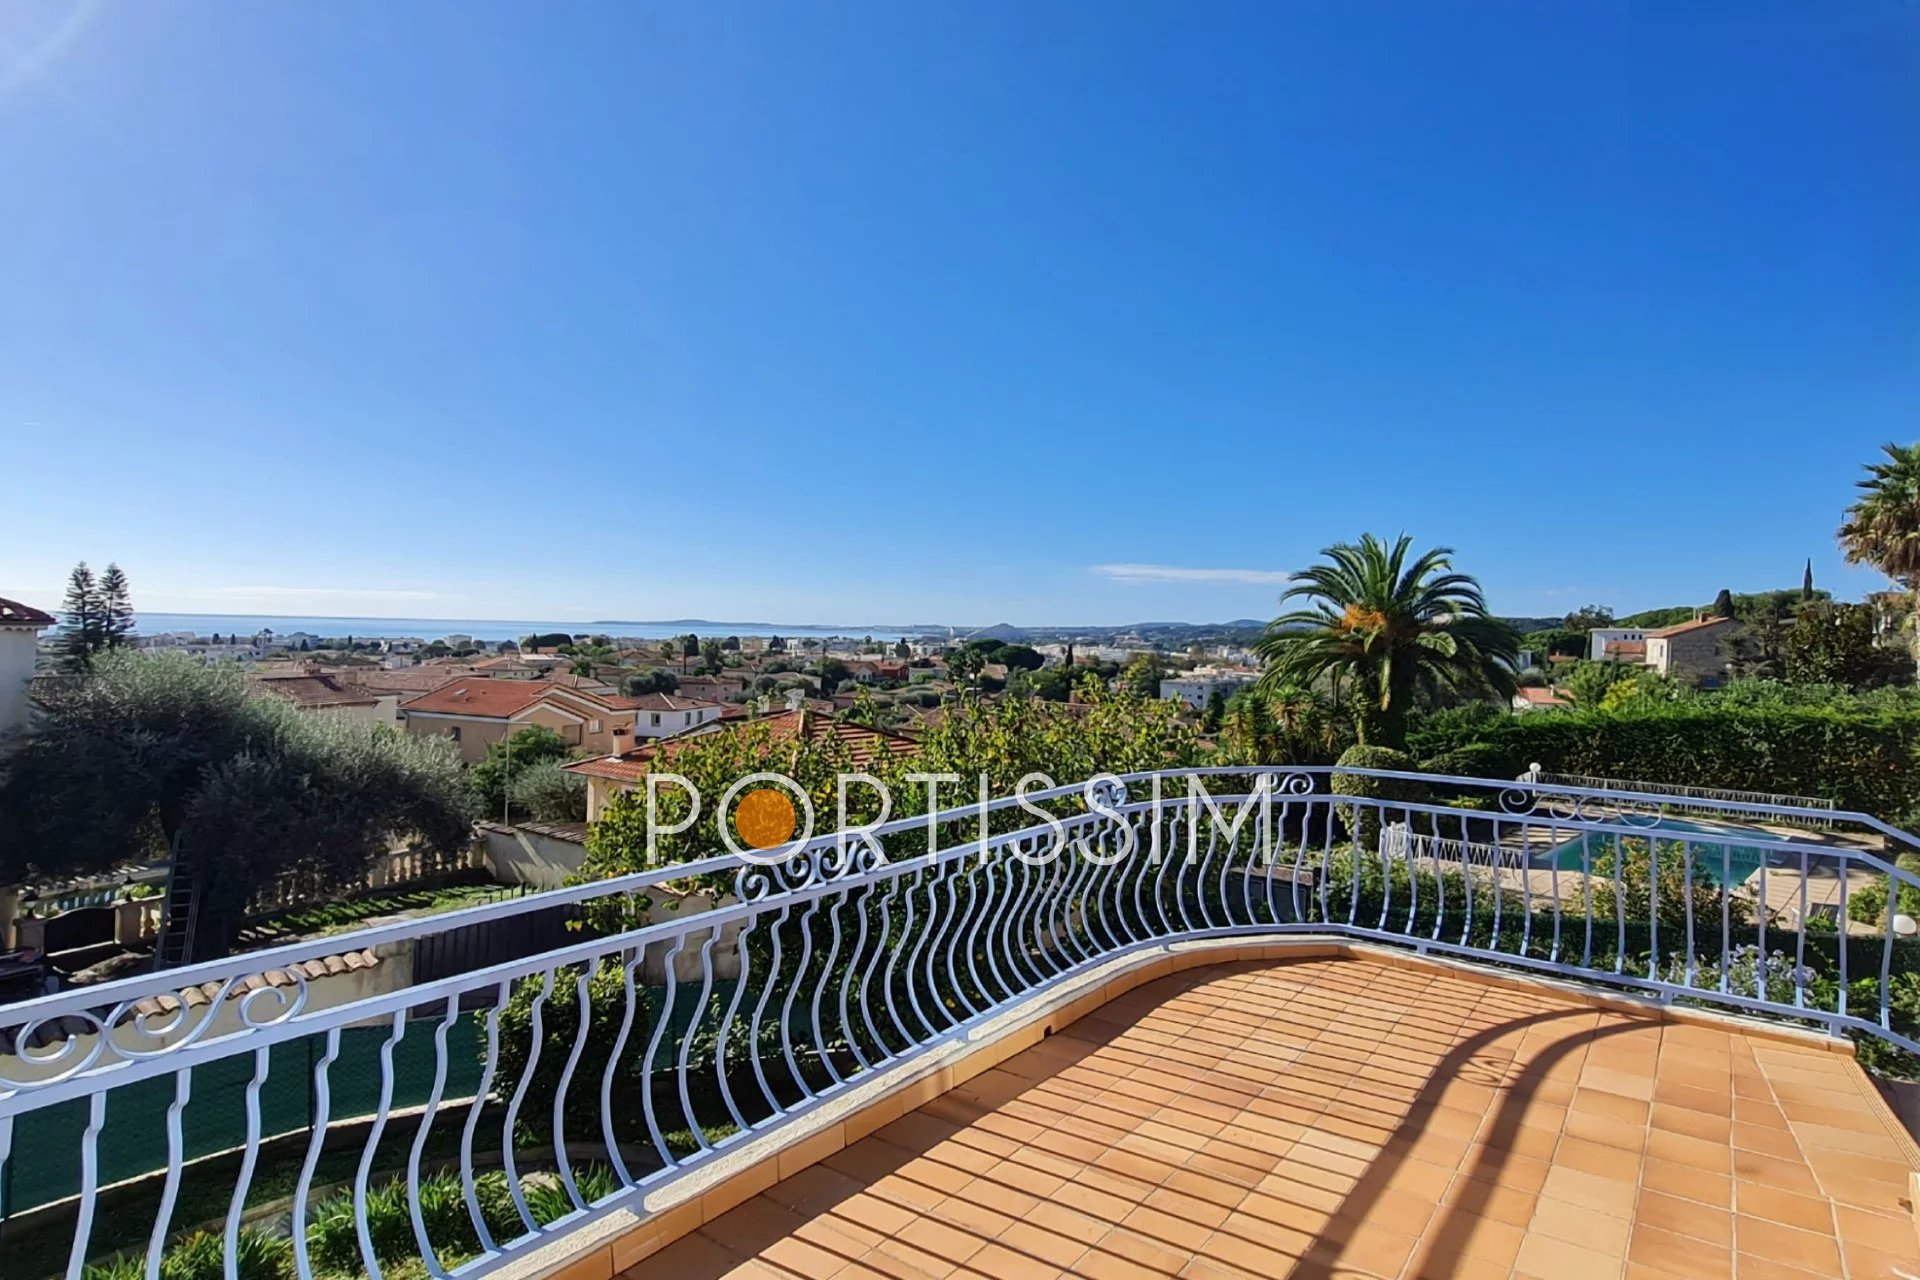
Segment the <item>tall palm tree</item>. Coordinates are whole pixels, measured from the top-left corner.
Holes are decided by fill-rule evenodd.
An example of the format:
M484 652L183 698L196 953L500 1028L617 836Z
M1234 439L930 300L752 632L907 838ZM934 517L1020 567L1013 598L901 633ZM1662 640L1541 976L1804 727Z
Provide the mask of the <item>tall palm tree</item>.
M1298 598L1311 604L1275 617L1254 649L1266 665L1263 686L1311 685L1323 678L1344 683L1360 744L1404 747L1407 714L1417 696L1459 692L1513 694L1518 639L1510 626L1489 614L1475 578L1452 571L1451 548L1435 548L1412 558L1412 539L1404 534L1390 547L1369 532L1356 544L1340 543L1320 553L1328 560L1293 575L1280 603Z
M1847 511L1837 537L1848 563L1869 563L1913 594L1920 611L1920 445L1901 446L1889 443L1882 447L1887 461L1867 464L1868 478L1856 482L1863 494ZM1909 642L1920 655L1920 612Z

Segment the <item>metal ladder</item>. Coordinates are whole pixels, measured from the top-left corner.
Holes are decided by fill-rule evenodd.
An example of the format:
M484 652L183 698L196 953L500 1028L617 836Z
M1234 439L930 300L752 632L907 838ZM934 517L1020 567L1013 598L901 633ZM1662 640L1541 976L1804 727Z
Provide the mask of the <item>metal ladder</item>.
M193 870L180 853L178 836L175 837L169 861L169 872L156 940L154 968L158 971L185 963L192 953L197 913L197 900Z

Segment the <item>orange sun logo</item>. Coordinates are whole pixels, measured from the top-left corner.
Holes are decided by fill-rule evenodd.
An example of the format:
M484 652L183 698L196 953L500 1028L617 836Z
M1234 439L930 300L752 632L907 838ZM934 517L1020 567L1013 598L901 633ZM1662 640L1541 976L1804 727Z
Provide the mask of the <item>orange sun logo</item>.
M754 849L765 850L783 845L793 837L798 817L793 803L782 790L772 787L762 787L749 792L740 799L735 810L735 825L742 839Z

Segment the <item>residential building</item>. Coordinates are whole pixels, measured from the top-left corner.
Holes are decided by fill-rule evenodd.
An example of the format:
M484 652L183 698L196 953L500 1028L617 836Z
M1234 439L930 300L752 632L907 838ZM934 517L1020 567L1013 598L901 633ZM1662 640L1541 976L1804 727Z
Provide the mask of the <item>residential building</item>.
M1246 669L1202 666L1164 679L1160 683L1160 697L1164 699L1180 699L1196 710L1203 709L1217 690L1227 698L1259 679L1259 672Z
M720 719L724 710L721 703L679 694L651 693L624 700L636 711L634 734L636 738L659 738L672 736Z
M1571 698L1549 687L1519 687L1515 692L1511 701L1512 709L1518 712L1564 708L1573 706Z
M377 704L370 718L375 722L399 728L404 724L398 710L403 702L443 686L451 681L464 678L469 674L456 668L424 665L403 668L341 669L333 672L344 684L374 698Z
M26 726L30 711L28 688L35 670L39 632L57 624L53 615L16 601L0 598L0 740Z
M472 762L484 759L490 746L515 731L537 724L557 731L570 746L597 753L625 751L635 738L636 700L582 689L571 689L549 681L503 680L468 676L401 703L398 712L406 732L424 736L446 736L457 742L463 759Z
M1604 646L1602 660L1624 665L1645 665L1647 647L1645 640L1623 640L1608 641Z
M1724 644L1740 632L1740 625L1736 620L1724 617L1706 617L1645 633L1646 665L1663 676L1679 681L1710 687L1717 685L1725 678L1728 660Z
M864 684L891 682L904 682L908 679L909 669L908 663L905 659L865 657L845 660L849 675L854 681Z
M320 670L306 670L297 672L249 676L249 683L258 692L287 700L303 711L339 714L359 721L378 722L380 710L380 698L373 693L345 682L346 678Z
M1616 644L1630 645L1644 642L1647 632L1642 628L1611 627L1607 628L1594 628L1587 633L1588 645L1588 659L1594 661L1620 661L1625 659L1617 655L1627 653L1626 649L1610 650L1609 646Z
M746 691L748 681L744 677L729 673L713 675L691 675L678 678L676 691L683 696L695 699L717 702Z
M723 706L720 719L731 722L763 717L774 713L775 706L784 700L784 711L794 711L805 707L818 714L831 716L839 709L834 700L810 698L803 689L787 690L784 695L770 694L753 696L742 703L730 703Z
M906 735L835 720L804 706L760 718L715 720L684 733L607 756L577 761L562 767L585 778L588 786L587 819L596 822L614 795L637 789L648 770L657 766L670 770L673 757L688 746L718 732L732 732L747 726L764 726L775 740L836 738L846 750L850 768L864 768L882 754L911 751L913 740Z
M502 679L545 680L565 660L550 655L534 654L530 655L511 655L479 660L472 663L474 673Z

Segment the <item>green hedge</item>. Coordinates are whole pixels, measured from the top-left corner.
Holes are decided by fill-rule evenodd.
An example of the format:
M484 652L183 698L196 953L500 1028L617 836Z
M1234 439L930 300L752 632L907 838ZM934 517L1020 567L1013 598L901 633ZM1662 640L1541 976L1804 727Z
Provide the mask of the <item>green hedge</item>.
M1407 779L1381 778L1358 774L1336 772L1331 776L1330 789L1337 795L1368 797L1387 802L1425 802L1430 798L1425 784ZM1405 752L1383 746L1355 745L1341 754L1337 762L1338 767L1412 773L1418 771L1419 765ZM1344 826L1363 847L1370 850L1377 847L1381 825L1381 810L1379 806L1338 804L1336 809Z
M1811 707L1722 707L1705 700L1652 710L1531 713L1488 725L1434 724L1412 734L1412 754L1428 761L1470 748L1478 772L1512 778L1536 761L1552 772L1681 782L1696 786L1822 796L1845 808L1886 816L1900 815L1920 804L1920 771L1915 765L1920 746L1920 716Z

